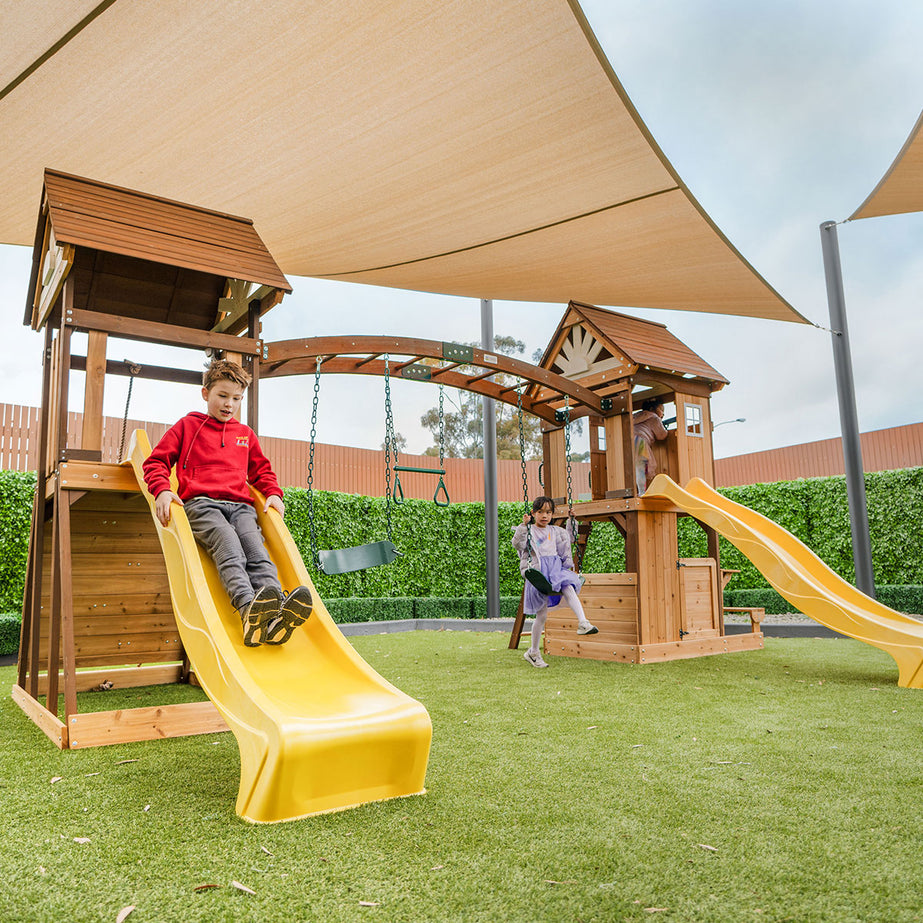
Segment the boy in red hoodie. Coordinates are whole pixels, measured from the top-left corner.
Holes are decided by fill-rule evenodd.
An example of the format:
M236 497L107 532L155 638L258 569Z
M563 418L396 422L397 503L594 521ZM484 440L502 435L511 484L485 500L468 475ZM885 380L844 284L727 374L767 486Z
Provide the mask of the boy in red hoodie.
M166 432L143 465L144 480L155 499L155 515L165 527L170 521L173 502L183 506L195 537L212 558L232 604L240 613L246 645L283 644L310 615L314 608L310 590L302 585L284 597L275 567L265 548L248 483L266 495L264 513L271 507L284 514L283 495L267 457L263 454L255 433L235 417L251 377L238 363L214 359L204 374L202 394L208 413L190 412ZM170 474L175 464L179 493L171 489Z

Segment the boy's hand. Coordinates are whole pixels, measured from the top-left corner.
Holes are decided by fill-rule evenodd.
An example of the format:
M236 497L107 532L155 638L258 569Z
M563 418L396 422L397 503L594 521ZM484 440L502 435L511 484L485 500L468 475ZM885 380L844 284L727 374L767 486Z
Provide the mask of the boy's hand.
M264 507L264 513L268 511L270 507L278 511L280 515L284 517L285 508L284 503L281 497L277 495L274 495L267 498Z
M170 508L173 501L183 507L183 501L174 493L170 490L165 490L158 494L155 500L155 514L157 518L163 526L168 526L171 518Z

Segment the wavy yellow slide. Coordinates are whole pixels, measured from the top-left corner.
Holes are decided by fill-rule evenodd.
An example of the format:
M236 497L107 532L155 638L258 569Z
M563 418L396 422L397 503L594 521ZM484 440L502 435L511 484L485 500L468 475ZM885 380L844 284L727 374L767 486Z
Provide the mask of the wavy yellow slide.
M391 798L423 793L432 729L425 707L384 680L358 655L338 629L315 591L293 539L275 509L263 514L263 501L255 491L261 528L284 590L307 584L314 595L314 613L283 646L245 647L239 615L233 610L210 558L197 546L182 508L175 504L168 528L155 521L167 567L175 616L181 639L199 682L238 739L242 773L236 807L240 817L253 822L284 821ZM153 499L144 486L140 467L151 451L146 432L135 430L128 457L153 514Z
M644 497L663 497L717 531L749 558L779 594L812 619L836 631L884 650L894 658L899 668L899 686L923 689L923 622L882 605L841 578L792 534L765 517L724 497L699 478L693 478L684 489L662 473L653 480Z

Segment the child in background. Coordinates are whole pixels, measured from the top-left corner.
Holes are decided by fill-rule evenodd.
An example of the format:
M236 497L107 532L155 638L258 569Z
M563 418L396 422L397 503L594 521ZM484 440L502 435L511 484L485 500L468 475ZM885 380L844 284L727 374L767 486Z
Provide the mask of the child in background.
M166 432L143 465L144 480L155 499L155 515L164 527L170 523L172 503L183 506L195 538L212 558L233 606L240 613L245 645L282 644L314 611L310 590L302 585L284 596L274 564L266 551L248 483L266 495L264 513L271 507L284 514L281 488L254 432L235 417L251 377L238 363L215 359L204 373L202 393L208 413L190 412ZM170 474L175 464L179 493L171 489Z
M575 573L571 548L571 536L564 528L550 524L555 509L554 500L543 496L535 499L532 505L532 516L524 515L522 524L515 528L512 543L519 555L521 573L526 577L526 571L533 568L540 571L557 595L545 595L526 578L523 608L524 613L533 617L530 648L524 653L524 659L534 667L541 668L549 666L541 656L540 643L549 607L559 605L561 595L578 618L578 635L591 635L599 631L587 619L577 594L582 584L581 578ZM526 546L531 533L531 554Z
M664 414L664 403L660 400L655 398L645 401L642 405L642 409L634 413L632 417L636 486L637 495L642 496L658 471L653 451L654 441L661 441L667 438L668 433L662 421Z

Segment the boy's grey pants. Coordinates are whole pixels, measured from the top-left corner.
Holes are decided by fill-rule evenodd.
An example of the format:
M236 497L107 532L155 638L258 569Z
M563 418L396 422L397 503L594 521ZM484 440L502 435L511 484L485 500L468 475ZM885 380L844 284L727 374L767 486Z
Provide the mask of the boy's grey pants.
M245 607L261 587L270 586L281 591L276 568L266 551L254 507L249 504L198 497L185 502L184 508L194 536L214 561L223 585L236 609Z

